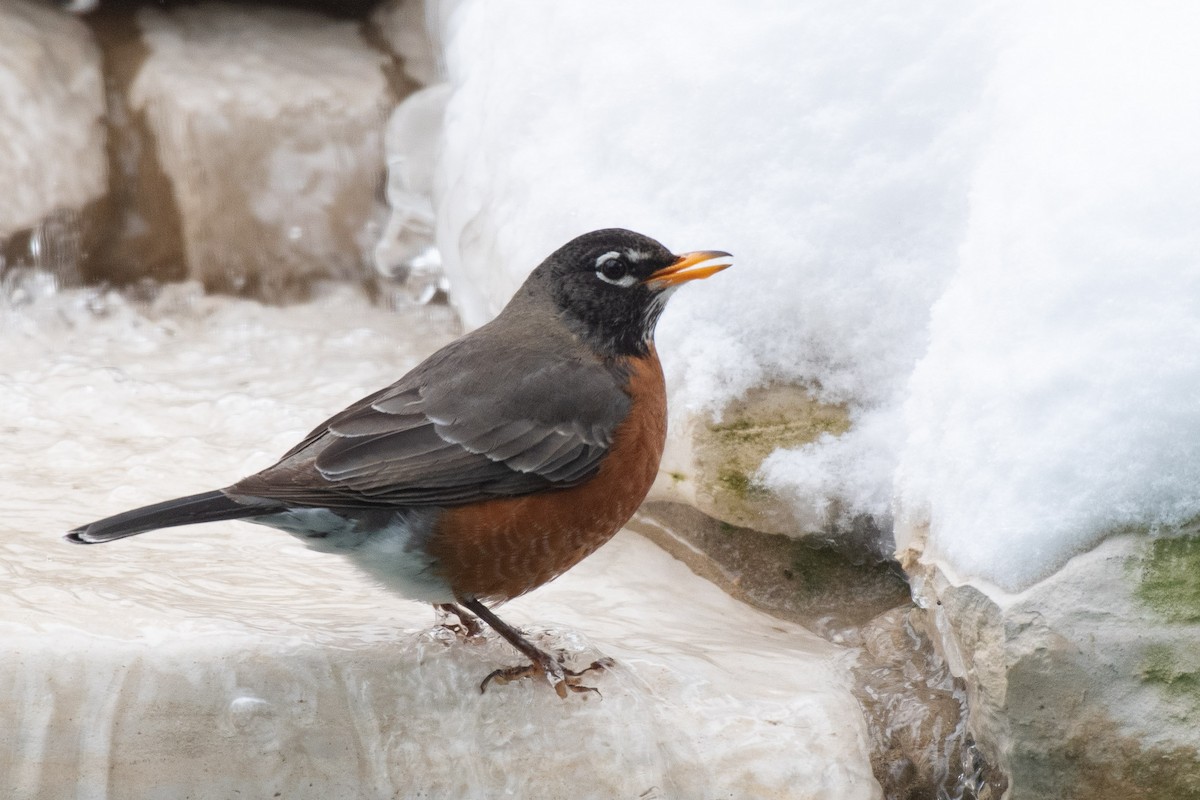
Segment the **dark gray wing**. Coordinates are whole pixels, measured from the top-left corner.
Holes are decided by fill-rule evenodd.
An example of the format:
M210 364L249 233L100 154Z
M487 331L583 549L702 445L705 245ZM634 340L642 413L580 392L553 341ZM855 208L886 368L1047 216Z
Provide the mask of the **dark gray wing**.
M617 425L626 416L630 403L621 373L573 348L525 350L491 337L467 337L444 348L392 386L366 398L326 421L275 465L230 487L230 491L301 505L333 507L367 507L385 505L454 505L491 497L521 495L541 489L576 485L594 474L612 442Z

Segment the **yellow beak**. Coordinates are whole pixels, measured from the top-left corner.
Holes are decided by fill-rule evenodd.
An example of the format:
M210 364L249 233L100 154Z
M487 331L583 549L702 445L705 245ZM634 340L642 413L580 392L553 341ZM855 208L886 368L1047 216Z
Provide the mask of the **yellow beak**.
M732 258L731 254L723 251L696 251L682 254L670 265L648 276L644 282L652 288L661 289L688 281L706 278L733 265L724 259Z

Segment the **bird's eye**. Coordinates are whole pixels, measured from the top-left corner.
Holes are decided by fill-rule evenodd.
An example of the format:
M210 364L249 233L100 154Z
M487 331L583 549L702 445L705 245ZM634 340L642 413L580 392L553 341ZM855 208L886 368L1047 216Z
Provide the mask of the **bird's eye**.
M604 278L612 282L616 282L627 275L627 267L624 261L618 258L614 258L606 261L600 266L600 271Z
M614 253L605 256L598 260L596 273L597 277L606 282L621 287L628 287L637 282L636 276L629 274L629 264L618 255Z

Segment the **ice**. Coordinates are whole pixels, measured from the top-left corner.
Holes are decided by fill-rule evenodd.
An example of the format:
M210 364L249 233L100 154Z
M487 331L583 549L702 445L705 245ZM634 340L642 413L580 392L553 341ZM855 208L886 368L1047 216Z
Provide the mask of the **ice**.
M735 269L679 293L662 319L659 338L677 431L691 414L713 413L754 385L804 385L822 401L848 404L851 432L772 454L756 478L798 506L870 514L884 524L899 508L901 542L952 563L955 574L1018 590L1117 529L1166 530L1200 513L1199 348L1200 93L1197 86L1199 11L1182 1L1149 6L921 3L898 10L885 4L765 3L751 13L719 1L673 7L624 2L565 7L549 0L501 9L480 0L465 0L437 19L451 90L437 180L438 236L456 302L469 326L486 321L539 259L575 233L612 224L644 231L677 250L716 247L735 253Z
M392 380L457 331L449 309L433 305L386 313L347 288L321 293L313 302L280 308L202 294L196 285L169 286L145 307L112 292L51 292L34 280L0 306L0 430L6 452L0 468L7 503L1 523L0 687L9 708L0 738L0 765L7 797L272 797L344 798L476 796L877 798L863 718L850 690L851 653L739 603L636 535L625 533L552 585L503 607L502 616L584 665L603 652L618 664L592 681L603 695L560 699L547 687L525 681L477 692L482 676L519 658L495 636L474 646L432 629L432 610L379 589L338 557L310 551L284 534L241 522L175 529L89 549L63 543L61 532L104 513L228 483L266 465L329 413Z
M441 272L441 258L435 244L435 217L432 199L433 189L433 171L442 128L445 105L448 95L447 86L440 84L413 93L396 107L389 119L384 140L388 171L387 196L390 212L388 220L374 250L374 265L382 275L404 279L407 291L419 297L431 290L444 289L445 280Z
M99 52L84 24L41 3L11 0L0 6L0 180L5 188L0 194L0 241L17 231L35 226L58 210L78 210L105 193L107 172L103 125L104 99Z

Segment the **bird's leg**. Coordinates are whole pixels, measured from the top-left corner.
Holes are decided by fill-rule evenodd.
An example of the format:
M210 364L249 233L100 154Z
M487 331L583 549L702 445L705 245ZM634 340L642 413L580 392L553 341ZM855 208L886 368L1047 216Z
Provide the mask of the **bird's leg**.
M478 618L453 603L434 604L435 609L438 613L438 622L444 627L455 632L460 633L469 639L476 638L482 635L483 627ZM448 624L447 619L450 614L455 615L459 621L458 625Z
M480 686L481 694L492 680L502 684L526 677L535 677L539 674L543 675L561 698L566 698L568 690L579 693L598 692L595 688L581 685L578 679L588 671L603 669L613 664L612 659L604 658L596 661L583 670L576 671L565 668L555 657L532 644L515 628L504 622L478 599L461 600L463 605L494 629L513 646L532 661L529 665L495 670L484 679Z

